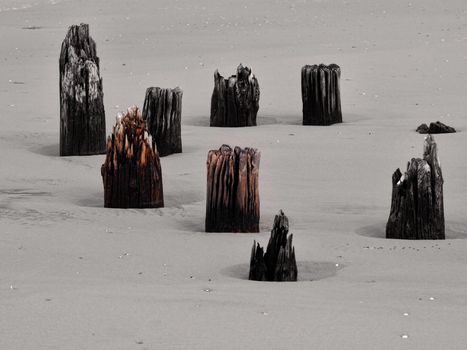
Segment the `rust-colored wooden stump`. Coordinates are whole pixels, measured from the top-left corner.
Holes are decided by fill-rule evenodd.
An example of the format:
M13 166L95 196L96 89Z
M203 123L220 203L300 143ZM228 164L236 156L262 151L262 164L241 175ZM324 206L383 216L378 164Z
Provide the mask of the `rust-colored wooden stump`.
M157 146L158 153L161 157L176 153L182 153L181 122L182 100L183 92L180 88L170 89L165 89L157 87L151 87L147 89L143 109L143 118L146 122L149 132L152 136Z
M233 149L227 145L222 145L219 150L209 150L207 161L207 196L205 228L206 232L259 232L260 207L259 190L259 175L260 153L257 149L236 147Z
M102 78L100 77L99 62L96 52L96 45L94 41L89 35L89 26L85 24L71 26L62 44L59 62L60 115L60 156L105 154L106 133Z
M403 175L398 168L392 176L392 198L390 215L386 227L386 238L407 239L445 239L445 227L443 197L443 178L437 152L437 146L434 139L430 134L425 138L423 159L418 158L414 158L408 163L407 170Z
M164 206L161 166L157 151L153 146L152 138L148 133L145 123L138 108L134 106L129 108L125 115L119 114L111 136L107 139L107 152L105 162L101 168L104 186L105 207L114 208L156 208Z
M289 224L288 219L281 210L275 217L273 227L267 248L266 254L260 244L254 241L251 253L250 264L249 279L259 281L297 281L297 266L295 256L295 250L292 243L293 235L287 236L289 231Z
M301 73L302 103L303 101L303 125L329 125L342 122L342 116L340 94L340 79L341 71L339 66L335 64L326 65L322 64L318 65L307 65L302 68Z
M214 74L214 88L211 101L210 126L221 127L233 127L256 126L256 121L259 104L260 92L258 82L251 69L240 64L237 69L237 74L226 79L216 70Z

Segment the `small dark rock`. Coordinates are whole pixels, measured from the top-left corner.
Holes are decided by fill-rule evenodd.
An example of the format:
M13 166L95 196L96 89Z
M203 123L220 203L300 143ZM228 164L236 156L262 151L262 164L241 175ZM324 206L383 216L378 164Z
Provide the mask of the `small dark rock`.
M423 123L422 125L421 123L421 125L417 127L416 132L420 133L421 134L427 134L429 130L429 129L428 125Z
M451 133L455 133L456 131L454 128L444 124L439 121L435 122L431 122L429 127L425 124L421 124L416 130L418 133L423 134L428 134Z

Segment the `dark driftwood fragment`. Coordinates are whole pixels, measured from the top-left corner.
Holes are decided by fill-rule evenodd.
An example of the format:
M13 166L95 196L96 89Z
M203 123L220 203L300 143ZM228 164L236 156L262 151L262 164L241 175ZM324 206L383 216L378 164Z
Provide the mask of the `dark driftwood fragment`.
M423 159L417 158L413 158L408 164L406 173L402 174L398 168L392 177L392 199L390 215L386 227L386 238L409 239L445 239L445 229L443 199L443 178L437 154L437 146L432 136L427 134L424 145L424 152Z
M260 91L257 79L248 67L243 67L241 63L237 69L237 74L226 79L219 74L217 69L214 74L214 88L211 101L210 126L229 127L256 126L256 119L259 106Z
M449 126L444 124L439 121L435 122L431 122L429 127L425 124L421 124L416 130L418 133L423 134L429 134L450 133L454 133L456 132L455 128Z
M302 68L301 73L302 100L303 104L303 125L329 125L342 122L342 117L340 95L340 77L341 71L339 66L335 64L326 65L322 64L318 65L307 65Z
M99 69L99 59L96 54L96 46L94 41L89 35L89 26L85 24L71 26L62 44L59 65L60 109L60 156L101 154L105 152L106 137L105 116L103 98L103 87Z
M183 92L180 88L170 89L164 89L157 87L151 87L147 89L143 109L143 118L146 122L149 132L157 146L158 153L161 157L176 153L182 153L181 126L181 121L182 99Z
M101 168L104 186L105 207L118 208L156 208L164 206L161 166L157 151L153 147L152 138L148 133L140 112L137 107L133 106L129 108L125 115L119 114L111 136L107 139L107 152L105 162Z
M219 150L212 150L208 152L207 167L207 195L205 228L206 232L259 232L260 207L259 192L259 178L260 153L257 149L249 148L242 149L238 146L234 149L224 144Z
M266 253L263 255L263 249L255 240L252 249L250 263L249 279L260 281L297 281L297 267L294 248L292 244L293 235L291 234L287 237L289 229L288 219L281 210L275 218L273 227L267 248Z

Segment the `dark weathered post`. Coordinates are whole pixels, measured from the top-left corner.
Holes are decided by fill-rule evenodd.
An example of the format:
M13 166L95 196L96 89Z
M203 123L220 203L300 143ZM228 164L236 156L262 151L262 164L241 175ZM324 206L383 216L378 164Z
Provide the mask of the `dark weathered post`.
M119 114L111 136L108 137L106 158L101 170L104 186L105 207L114 208L156 208L164 206L161 166L157 151L153 147L152 138L148 133L140 112L137 107L133 106L129 108L125 115Z
M281 210L275 217L274 224L265 255L263 249L255 240L252 249L250 263L249 279L259 281L297 281L297 267L294 248L292 244L293 235L291 234L287 237L289 229L288 219Z
M106 137L105 116L103 100L103 87L99 69L99 59L96 53L96 45L94 41L89 35L89 26L85 24L71 26L62 44L59 62L60 112L60 156L105 154L105 141Z
M161 157L176 153L182 153L181 126L181 121L182 99L183 92L180 88L170 89L164 89L157 87L151 87L147 89L143 109L143 118L146 122L149 132L156 144L158 152Z
M302 68L301 73L302 100L303 102L303 125L329 125L342 122L342 118L340 94L340 77L341 71L339 66L335 64L326 65L322 64L318 65L307 65Z
M212 150L208 152L207 167L207 198L205 228L206 232L259 232L260 205L259 192L259 178L260 153L257 149L249 148L242 149L238 146L234 149L224 144L219 150Z
M423 159L417 158L413 158L408 164L406 173L402 174L398 168L392 177L392 198L390 215L386 227L386 237L400 239L445 239L445 228L443 198L443 179L437 153L437 146L432 135L427 135L424 144L424 150Z
M217 69L214 74L214 88L211 101L210 126L225 127L233 127L256 126L256 121L259 104L260 92L258 82L255 76L251 73L251 69L240 64L237 69L237 74L226 79L220 75Z

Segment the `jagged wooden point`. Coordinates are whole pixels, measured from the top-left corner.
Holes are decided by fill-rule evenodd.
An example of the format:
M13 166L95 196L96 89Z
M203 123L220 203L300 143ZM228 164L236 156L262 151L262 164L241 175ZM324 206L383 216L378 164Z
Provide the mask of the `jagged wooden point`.
M292 243L293 235L288 235L289 229L289 224L288 219L281 210L275 217L274 224L265 254L262 247L255 240L252 248L250 262L249 279L259 281L297 281L297 267L295 255L295 250Z
M164 207L161 165L157 150L153 146L152 137L149 135L139 109L135 105L127 109L126 115L119 114L111 136L107 140L107 152L105 162L101 168L104 186L105 207L114 208L155 208Z
M386 227L386 238L407 239L412 239L416 240L425 239L445 239L445 228L443 194L443 177L437 153L437 146L432 135L427 135L424 144L424 148L423 159L418 158L414 158L407 164L407 170L403 175L398 168L392 176L392 197L390 214Z

